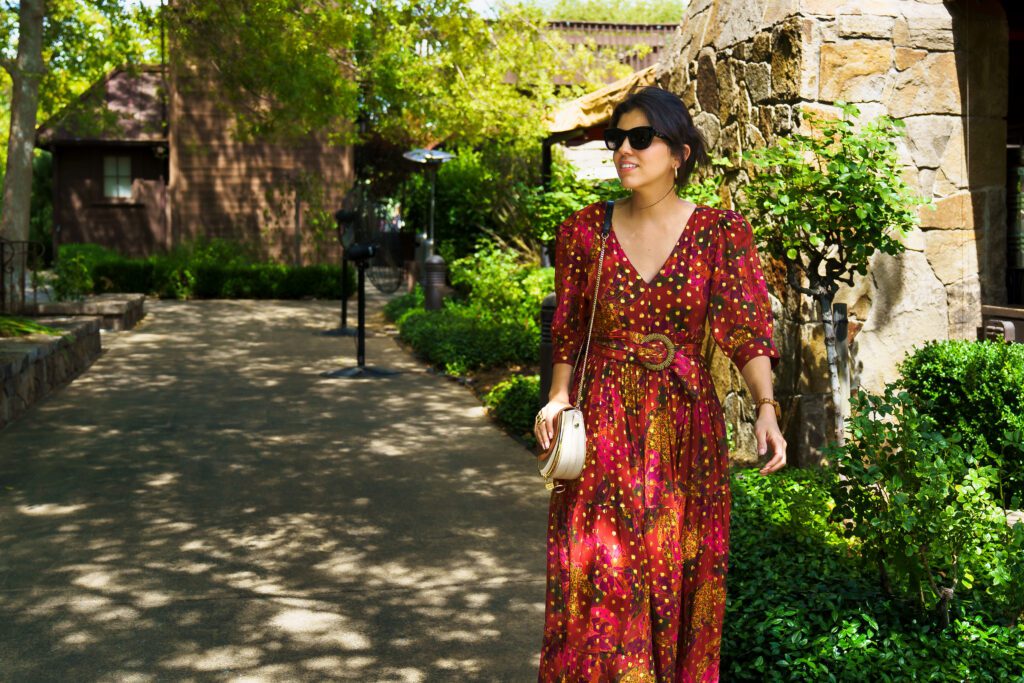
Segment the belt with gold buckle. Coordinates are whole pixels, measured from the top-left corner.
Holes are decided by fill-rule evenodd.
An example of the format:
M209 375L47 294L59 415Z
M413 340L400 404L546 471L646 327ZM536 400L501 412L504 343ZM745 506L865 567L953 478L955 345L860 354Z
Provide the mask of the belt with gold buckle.
M664 358L660 361L656 363L647 361L640 361L643 366L651 370L663 370L671 363L676 352L676 346L667 335L660 333L651 333L644 336L640 341L641 345L650 341L659 341L664 344L666 351Z

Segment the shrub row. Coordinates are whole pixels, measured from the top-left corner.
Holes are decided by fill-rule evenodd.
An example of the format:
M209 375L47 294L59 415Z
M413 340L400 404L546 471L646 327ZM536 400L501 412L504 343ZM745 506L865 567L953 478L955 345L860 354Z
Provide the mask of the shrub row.
M91 293L111 293L134 292L150 294L165 298L222 298L289 299L310 298L333 299L351 296L355 289L355 268L349 268L347 281L342 283L342 267L335 265L314 265L297 267L274 263L255 262L244 246L220 240L210 240L177 250L169 254L140 259L125 258L96 245L87 244L62 246L55 289L65 297Z
M409 343L427 360L450 374L461 375L469 371L512 364L535 363L539 344L539 331L536 325L515 326L491 320L482 319L470 309L447 303L444 308L434 311L410 308L399 320L400 338Z
M269 263L226 266L206 265L195 268L176 268L168 264L152 260L118 260L101 262L95 265L92 272L95 293L118 292L136 292L153 293L164 298L245 298L260 299L339 298L342 292L341 267L333 265L320 265L296 267ZM351 277L343 295L349 296L355 287Z

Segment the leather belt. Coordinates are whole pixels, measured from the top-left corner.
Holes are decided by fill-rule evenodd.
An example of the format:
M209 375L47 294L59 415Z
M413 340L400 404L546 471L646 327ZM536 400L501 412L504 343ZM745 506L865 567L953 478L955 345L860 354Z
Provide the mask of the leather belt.
M699 372L704 363L701 353L701 344L697 343L680 341L663 332L645 333L626 330L612 332L593 338L593 350L596 354L626 362L636 362L651 370L660 371L669 368L680 377L692 398L697 398L700 393L701 387Z

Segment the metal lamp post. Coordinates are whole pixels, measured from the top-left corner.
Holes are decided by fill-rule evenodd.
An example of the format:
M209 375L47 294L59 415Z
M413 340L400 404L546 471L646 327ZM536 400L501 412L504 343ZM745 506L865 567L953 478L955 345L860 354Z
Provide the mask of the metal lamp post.
M421 248L418 260L421 274L425 272L425 265L426 259L434 255L434 227L435 191L437 168L443 163L452 159L455 155L444 151L419 148L404 153L403 157L416 163L427 165L430 172L430 200L429 223L429 236L422 233L417 235Z

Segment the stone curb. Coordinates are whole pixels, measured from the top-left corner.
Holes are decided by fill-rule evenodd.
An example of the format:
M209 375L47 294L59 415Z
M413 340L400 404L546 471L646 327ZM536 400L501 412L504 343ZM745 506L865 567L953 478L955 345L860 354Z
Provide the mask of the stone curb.
M30 307L29 314L35 316L81 316L100 317L103 330L124 331L132 329L145 315L144 304L146 297L142 294L104 294L89 297L82 301L66 301L38 303Z
M64 336L34 335L18 338L0 339L0 430L29 410L31 406L74 379L92 364L101 352L100 333L102 318L42 318L37 320L40 324L68 331Z

